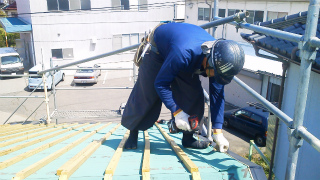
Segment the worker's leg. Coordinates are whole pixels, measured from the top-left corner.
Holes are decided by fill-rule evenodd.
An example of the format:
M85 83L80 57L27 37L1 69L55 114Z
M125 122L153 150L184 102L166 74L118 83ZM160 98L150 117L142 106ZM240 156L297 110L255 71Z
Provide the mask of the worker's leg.
M137 82L136 82L125 107L121 122L123 126L130 130L130 135L125 145L125 149L133 149L137 148L138 130L145 130L153 126L154 122L158 119L160 112L162 103L154 87L154 81L162 65L162 61L158 55L152 52L146 54L140 66L139 71Z
M181 72L175 79L171 86L172 88L174 98L179 107L188 114L191 115L197 115L199 119L202 119L204 111L204 98L203 91L200 80L198 75L193 75L189 73L185 73ZM193 133L185 132L183 133L182 144L183 146L189 148L203 149L208 147L208 142L201 141L197 140L193 137Z

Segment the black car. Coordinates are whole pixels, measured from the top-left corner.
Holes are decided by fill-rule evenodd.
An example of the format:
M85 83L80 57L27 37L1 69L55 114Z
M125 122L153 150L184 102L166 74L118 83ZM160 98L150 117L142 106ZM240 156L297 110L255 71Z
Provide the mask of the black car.
M254 107L249 106L244 108L233 110L225 111L224 114L224 127L233 127L242 131L246 133L254 136L255 143L259 146L265 146L266 144L267 133L269 112L266 112L261 109L258 109Z

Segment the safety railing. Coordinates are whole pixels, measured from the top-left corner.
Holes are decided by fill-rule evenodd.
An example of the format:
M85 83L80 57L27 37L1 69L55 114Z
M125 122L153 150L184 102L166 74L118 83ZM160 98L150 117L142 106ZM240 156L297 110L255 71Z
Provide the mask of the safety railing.
M250 140L249 153L248 158L250 162L252 159L253 148L255 148L255 149L262 158L267 165L270 166L270 162L269 161L265 156L254 142L254 140Z
M294 119L292 119L287 115L267 101L266 99L257 93L235 76L234 81L256 98L261 103L284 122L290 129L290 150L289 148L286 176L285 180L291 180L295 179L296 166L298 158L299 148L298 144L304 139L318 151L320 152L320 140L314 136L302 126L303 122L307 97L307 91L309 83L311 70L311 64L315 53L316 47L320 47L320 40L315 35L315 30L316 30L319 12L319 8L320 0L310 0L306 30L304 36L260 26L255 25L243 22L243 18L249 13L241 13L225 18L214 17L215 21L199 26L205 29L221 25L227 23L234 25L238 28L248 29L253 31L262 33L283 39L299 43L299 48L302 50L300 54L301 60L299 85L295 108ZM129 46L121 49L85 59L49 69L39 72L39 74L43 74L47 72L53 71L101 58L131 50L137 48L139 44ZM216 4L217 0L214 0ZM210 112L210 106L209 108L209 114Z

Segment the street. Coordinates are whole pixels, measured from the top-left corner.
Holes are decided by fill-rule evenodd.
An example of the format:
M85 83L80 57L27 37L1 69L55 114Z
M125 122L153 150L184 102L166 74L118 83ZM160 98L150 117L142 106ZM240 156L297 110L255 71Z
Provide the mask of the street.
M67 122L86 122L90 121L101 122L120 122L121 117L118 113L119 107L121 103L126 102L129 96L133 85L132 72L131 70L118 70L114 71L108 70L103 70L97 84L74 84L72 73L67 73L65 80L59 83L56 87L56 98L55 102L52 94L49 99L49 113L51 114L56 107L57 111L75 111L86 112L90 110L114 112L109 116L103 116L99 118L90 118L67 113L61 113L67 117L61 117L57 118L58 123ZM7 123L22 121L29 117L28 121L37 121L46 116L46 106L44 102L44 98L29 98L17 111L10 119ZM28 96L31 92L28 91L27 84L27 77L23 77L21 78L5 78L0 81L0 96ZM251 138L234 129L225 129L224 134L230 143L230 150L240 155L248 154L249 148L249 142ZM26 98L1 98L0 103L0 123L3 124L11 114ZM159 119L169 120L171 118L171 114L169 110L163 106L161 114ZM38 90L30 96L44 96L43 90ZM92 88L102 88L104 87L113 87L118 89L89 89ZM34 114L33 111L42 103L42 104ZM119 89L119 87L129 87L128 89ZM226 110L232 108L226 106ZM48 94L53 93L52 89ZM68 90L63 90L63 88L68 88ZM207 115L207 111L206 109L205 115Z

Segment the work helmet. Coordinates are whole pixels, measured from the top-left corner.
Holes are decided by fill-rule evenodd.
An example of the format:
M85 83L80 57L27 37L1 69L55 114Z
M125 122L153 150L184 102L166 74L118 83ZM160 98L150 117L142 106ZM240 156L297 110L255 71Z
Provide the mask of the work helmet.
M216 81L220 84L225 85L230 83L234 76L235 75L239 73L243 67L245 59L245 55L243 50L241 46L239 44L232 40L218 39L218 40L207 42L204 43L201 47L203 51L206 54L207 58L207 62L209 66L209 69L214 69L214 77ZM203 47L205 44L206 48Z

